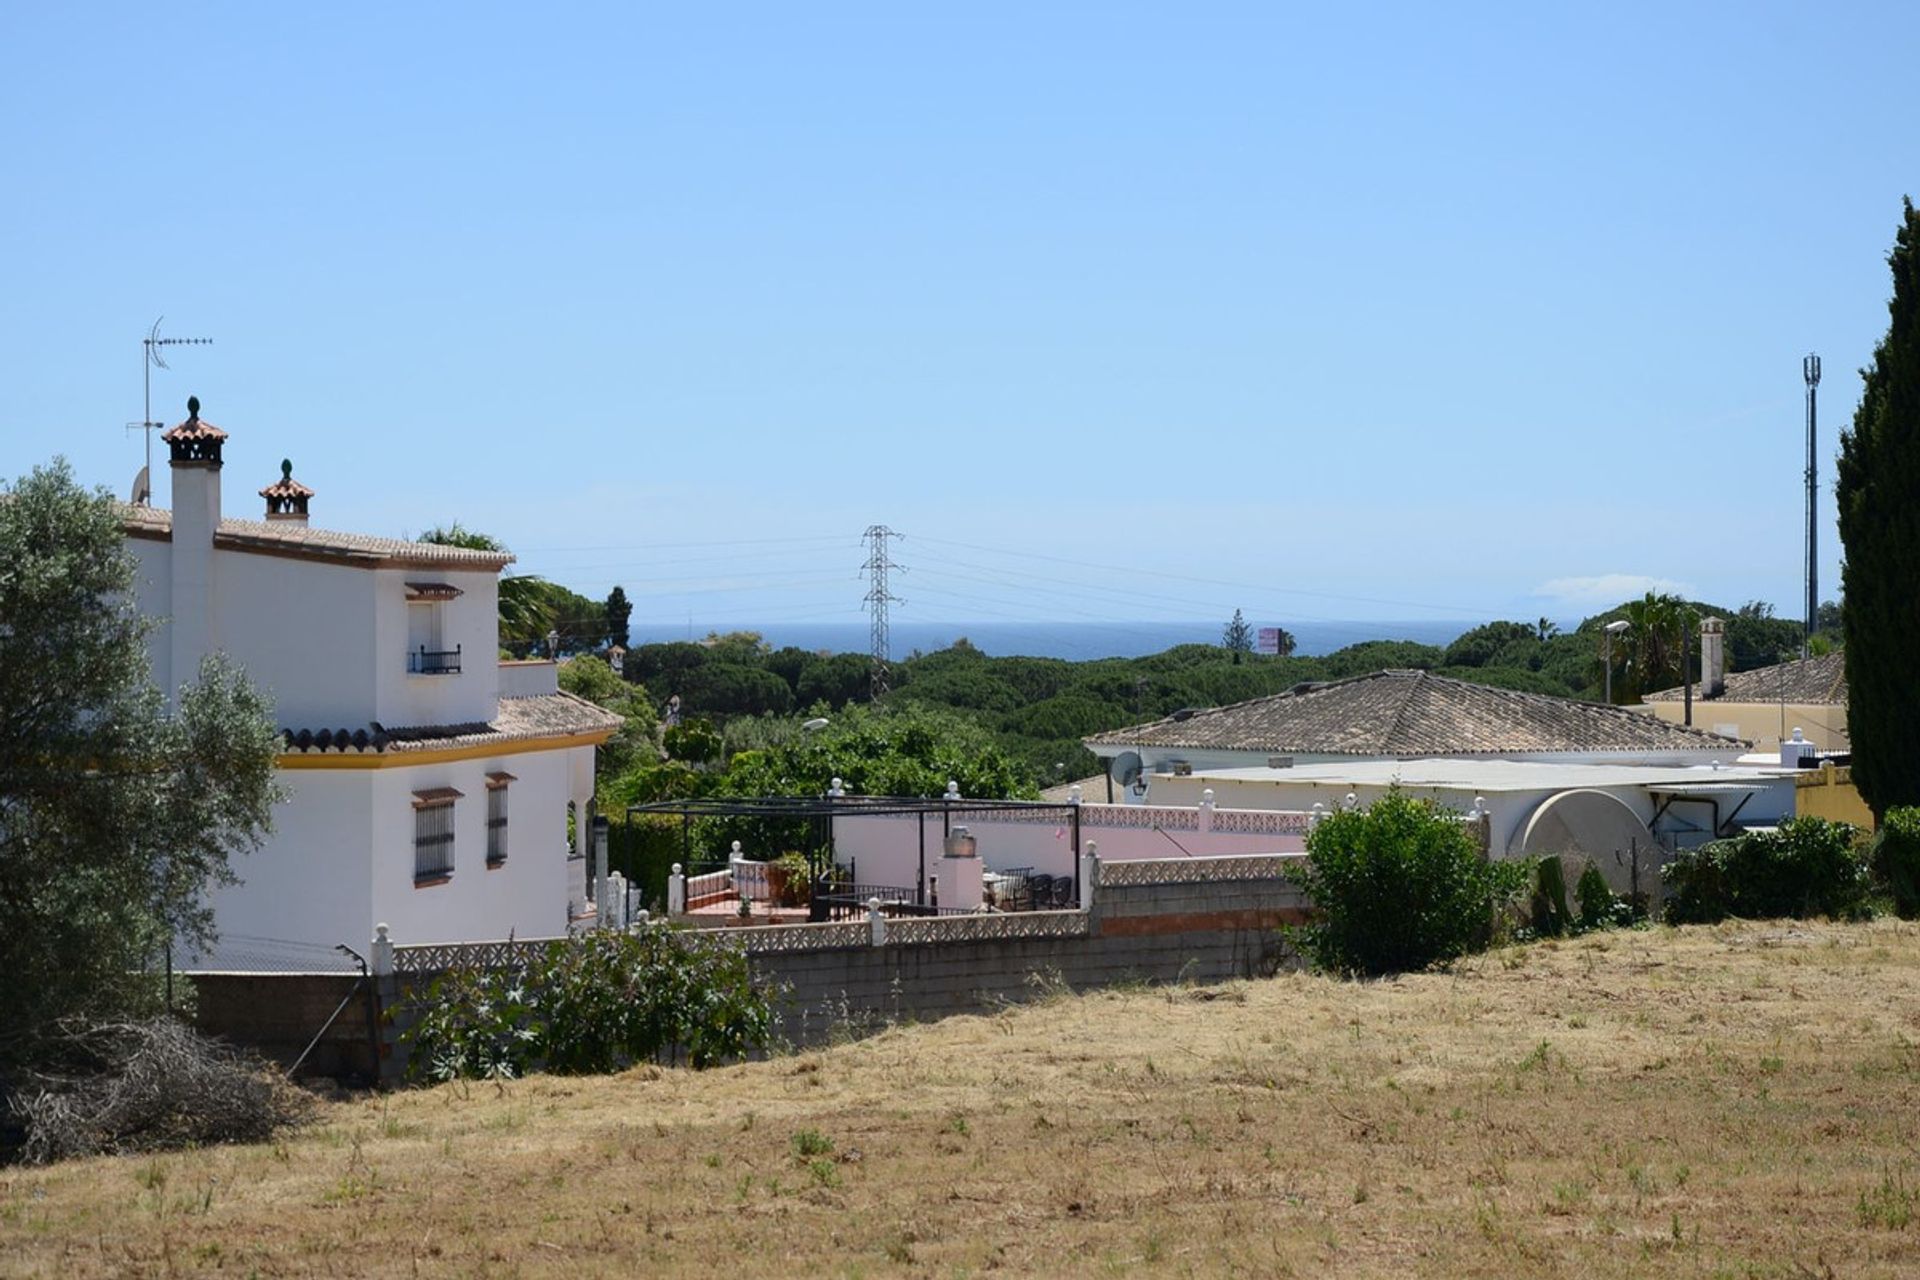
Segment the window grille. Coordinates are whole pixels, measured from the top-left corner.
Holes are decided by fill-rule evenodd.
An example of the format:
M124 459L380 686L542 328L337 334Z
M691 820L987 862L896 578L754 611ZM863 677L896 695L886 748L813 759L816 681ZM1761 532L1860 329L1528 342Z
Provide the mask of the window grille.
M507 775L490 775L488 783L487 830L487 861L490 866L500 865L507 859L508 849L508 783L512 779Z
M455 838L454 803L460 794L451 788L442 788L432 791L415 793L415 881L437 880L449 877L454 869Z

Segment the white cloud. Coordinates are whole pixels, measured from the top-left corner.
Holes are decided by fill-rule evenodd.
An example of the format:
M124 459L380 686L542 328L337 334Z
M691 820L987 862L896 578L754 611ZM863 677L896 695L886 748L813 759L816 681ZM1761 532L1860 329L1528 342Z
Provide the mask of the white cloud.
M1691 598L1695 592L1692 585L1648 575L1621 573L1555 578L1535 588L1534 595L1566 606L1583 607L1606 607L1650 593L1671 594Z

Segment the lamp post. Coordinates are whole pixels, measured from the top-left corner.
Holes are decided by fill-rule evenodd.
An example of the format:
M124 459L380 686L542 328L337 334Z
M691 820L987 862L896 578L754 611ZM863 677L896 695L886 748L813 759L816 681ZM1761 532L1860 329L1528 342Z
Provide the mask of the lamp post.
M1630 623L1622 618L1606 624L1604 628L1605 640L1605 701L1611 706L1612 662L1611 660L1613 637L1630 629Z

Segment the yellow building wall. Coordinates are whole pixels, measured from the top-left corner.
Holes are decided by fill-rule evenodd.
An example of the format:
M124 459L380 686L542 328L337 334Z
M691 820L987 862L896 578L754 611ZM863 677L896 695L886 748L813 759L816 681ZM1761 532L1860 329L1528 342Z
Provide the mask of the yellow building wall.
M1826 763L1818 770L1809 770L1795 778L1796 815L1803 817L1817 817L1854 824L1871 831L1875 826L1872 812L1862 799L1851 780L1850 768Z
M1777 751L1783 738L1790 738L1796 726L1821 751L1850 751L1850 740L1847 733L1847 708L1841 704L1737 703L1716 700L1709 702L1696 699L1693 709L1693 727L1716 733L1719 725L1730 724L1737 726L1737 737L1753 743L1755 751ZM1685 705L1679 701L1646 702L1640 707L1673 724L1684 723Z

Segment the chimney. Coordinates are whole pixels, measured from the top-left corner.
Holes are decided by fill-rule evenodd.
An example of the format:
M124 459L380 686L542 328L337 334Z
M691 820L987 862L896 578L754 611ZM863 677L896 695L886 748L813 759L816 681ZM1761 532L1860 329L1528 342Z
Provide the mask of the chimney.
M226 432L201 418L198 397L189 397L187 419L161 435L170 452L172 519L170 559L171 613L168 642L170 655L167 692L171 698L182 685L196 678L202 658L217 647L215 632L215 586L213 541L221 519L220 469Z
M283 459L281 466L281 479L257 492L266 502L265 519L271 523L285 523L305 527L308 523L308 504L315 491L293 479L291 461Z
M1714 698L1724 692L1726 670L1724 640L1724 622L1716 617L1706 617L1701 624L1701 681L1703 698Z

